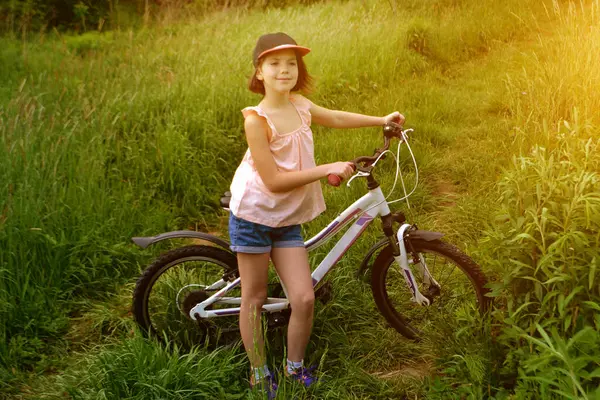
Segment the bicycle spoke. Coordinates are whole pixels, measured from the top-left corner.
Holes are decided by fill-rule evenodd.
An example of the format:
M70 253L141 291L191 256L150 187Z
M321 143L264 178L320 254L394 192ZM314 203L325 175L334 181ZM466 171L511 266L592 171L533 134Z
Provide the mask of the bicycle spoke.
M437 282L441 285L442 285L442 283L446 281L451 275L452 277L452 273L456 270L456 266L454 265L452 269L450 271L448 275L440 281Z
M218 328L222 327L225 332L233 331L238 329L237 318L221 317L208 320L194 321L189 316L189 309L214 294L216 290L206 291L205 288L220 280L223 275L223 266L209 260L195 259L188 259L171 266L157 278L147 299L147 306L151 327L160 335L166 335L171 338L175 338L187 347L202 343L208 335L218 334ZM234 289L227 295L236 296ZM227 308L233 305L226 305Z

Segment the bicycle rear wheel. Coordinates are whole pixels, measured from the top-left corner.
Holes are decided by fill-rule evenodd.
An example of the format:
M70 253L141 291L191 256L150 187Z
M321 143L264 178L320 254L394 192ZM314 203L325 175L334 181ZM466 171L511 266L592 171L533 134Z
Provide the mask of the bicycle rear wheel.
M408 259L417 260L424 259L430 273L440 286L426 284L416 263L411 265L419 291L430 299L430 306L421 306L412 301L412 294L406 283L401 267L395 262L391 247L384 248L379 254L374 262L371 280L371 287L377 307L392 327L407 338L417 340L432 336L443 337L458 329L461 319L467 319L475 313L484 313L489 305L489 298L484 296L489 290L485 288L486 278L474 261L454 246L439 240L427 241L414 239L410 241L413 250ZM407 246L407 251L411 250L411 246Z
M215 294L217 290L207 290L208 287L226 276L233 280L237 275L237 259L232 253L216 247L197 245L193 245L172 250L162 255L147 268L137 282L133 296L133 312L135 320L145 333L161 340L175 342L187 349L194 345L220 342L232 334L235 339L239 338L239 326L237 316L192 320L189 316L189 310L198 303ZM240 288L238 287L227 292L227 297L241 297ZM232 308L240 305L228 305L217 306L221 308Z

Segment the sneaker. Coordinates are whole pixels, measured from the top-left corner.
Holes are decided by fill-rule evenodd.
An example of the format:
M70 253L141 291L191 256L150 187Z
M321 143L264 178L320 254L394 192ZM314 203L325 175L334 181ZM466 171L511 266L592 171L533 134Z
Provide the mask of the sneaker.
M295 370L291 373L288 373L287 368L285 370L285 375L290 378L299 382L306 387L308 387L317 382L318 378L311 373L316 369L316 365L309 368L301 367Z
M256 388L262 391L266 394L268 399L271 400L275 399L278 386L273 376L271 375L267 375L255 384L253 377L251 380L250 384L253 389Z

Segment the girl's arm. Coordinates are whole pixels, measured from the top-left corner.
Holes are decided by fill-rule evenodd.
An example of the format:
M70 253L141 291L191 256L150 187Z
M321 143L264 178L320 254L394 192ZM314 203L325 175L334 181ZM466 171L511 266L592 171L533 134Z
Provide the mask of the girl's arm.
M351 163L347 162L340 162L320 165L314 168L299 171L285 172L279 171L271 153L269 145L268 136L267 125L265 120L257 115L252 114L245 118L245 128L246 136L249 148L257 170L263 182L271 192L285 192L318 180L325 177L330 174L334 174L346 179L353 173L353 167Z
M310 111L313 123L332 128L355 128L375 126L381 126L388 122L395 122L401 124L403 124L405 120L404 116L398 112L392 113L384 117L380 117L370 116L336 110L331 110L318 106L307 99L306 99L310 104Z

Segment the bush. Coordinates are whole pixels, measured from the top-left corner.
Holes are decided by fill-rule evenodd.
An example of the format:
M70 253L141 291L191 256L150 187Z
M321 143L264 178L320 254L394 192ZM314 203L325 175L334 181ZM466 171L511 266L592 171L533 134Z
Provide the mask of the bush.
M496 224L487 232L485 245L479 250L488 263L503 271L502 281L493 286L498 308L493 312L497 343L504 355L499 366L500 380L513 383L516 394L536 393L539 398L554 398L557 394L585 398L586 394L596 393L600 383L600 372L597 361L600 357L600 284L597 272L597 264L600 259L600 176L597 172L600 166L599 143L587 137L594 135L578 125L564 122L557 136L556 146L552 151L536 145L528 156L514 158L513 166L500 183L502 207L496 218Z
M7 31L26 31L30 30L37 31L41 29L55 27L66 27L80 30L92 26L97 26L101 19L107 19L111 6L109 0L92 1L88 0L11 0L0 6L0 21Z
M134 26L142 17L147 18L151 15L157 15L164 11L168 15L182 11L191 12L196 15L202 15L222 8L237 7L253 8L284 7L293 4L305 5L315 3L322 0L172 0L8 0L6 4L0 5L0 31L9 32L22 32L46 30L53 28L73 30L79 32L96 29L101 30L106 22L110 22L110 28L121 26Z

